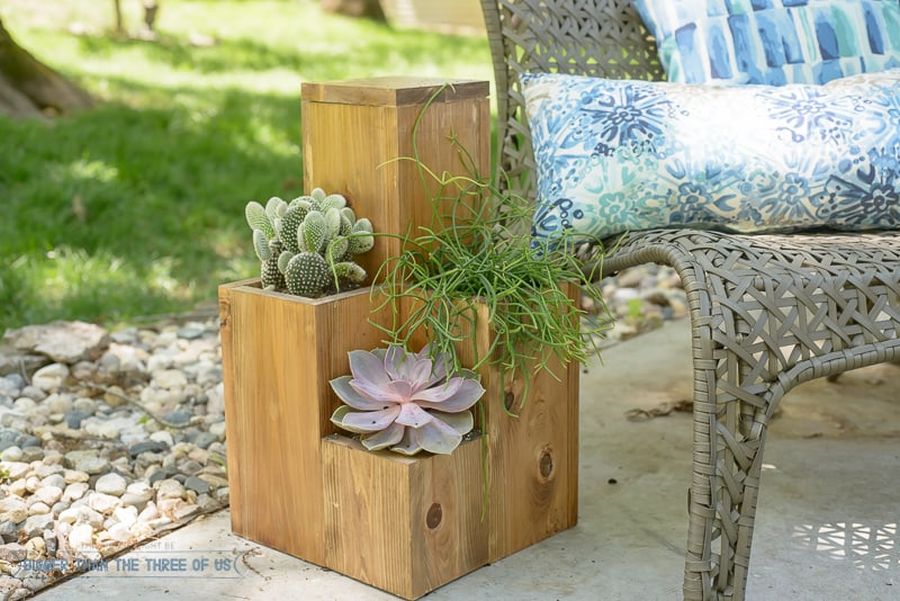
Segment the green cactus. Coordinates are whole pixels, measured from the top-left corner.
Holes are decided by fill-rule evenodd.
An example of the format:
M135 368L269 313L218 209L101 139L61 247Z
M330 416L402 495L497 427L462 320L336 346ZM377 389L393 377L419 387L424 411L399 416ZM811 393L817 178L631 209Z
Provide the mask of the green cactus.
M301 227L302 231L302 250L317 253L321 252L328 239L328 230L326 221L324 215L317 211L311 211L306 217Z
M284 276L288 291L296 295L310 297L318 297L324 293L330 282L330 271L328 265L323 257L315 252L304 251L292 257L287 266Z
M315 188L310 195L313 200L313 207L321 212L325 213L331 208L341 209L346 207L346 198L339 194L334 194L328 195L320 188Z
M261 282L264 289L276 291L283 291L286 287L285 276L279 271L276 259L273 257L265 261L261 262L260 272L261 276Z
M282 219L279 237L286 250L295 253L300 251L297 234L299 228L309 211L309 208L305 208L300 204L292 206L286 210Z
M364 218L358 221L352 226L349 238L349 246L348 250L352 256L365 253L372 249L374 245L373 229L370 221Z
M345 237L339 236L330 241L325 253L325 258L330 261L336 261L344 258L347 253L349 246L349 240Z
M341 221L339 234L342 236L347 236L351 233L353 225L357 222L355 214L351 208L347 207L340 210L341 217Z
M288 264L290 260L294 255L288 251L283 251L279 256L277 260L277 265L278 269L282 274L285 273Z
M324 214L326 225L328 238L333 238L339 235L341 227L342 216L339 209L335 208L329 208Z
M261 278L264 288L309 297L316 297L361 285L366 281L366 271L353 261L354 257L371 249L374 244L372 225L368 219L357 220L355 212L347 206L347 200L340 194L327 194L318 187L307 196L300 196L288 203L277 197L270 198L265 207L257 202L248 203L245 213L252 230L254 249L261 262Z
M364 269L355 263L347 261L349 262L341 262L334 265L334 273L339 278L347 281L355 285L361 285L365 280L367 274Z
M262 259L261 266L261 282L264 288L280 291L284 290L286 286L285 278L278 265L280 256L282 252L282 244L277 240L272 240L268 242L266 249L269 253L266 259Z
M287 206L287 203L278 197L271 197L267 203L265 209L266 214L270 221L270 222L274 223L277 218L282 216Z
M271 250L269 245L269 241L263 231L259 229L253 229L253 242L255 251L260 261L266 261L271 258Z
M273 238L275 235L273 224L262 205L256 202L251 202L246 205L245 213L246 219L251 229L260 230L265 234L267 238Z

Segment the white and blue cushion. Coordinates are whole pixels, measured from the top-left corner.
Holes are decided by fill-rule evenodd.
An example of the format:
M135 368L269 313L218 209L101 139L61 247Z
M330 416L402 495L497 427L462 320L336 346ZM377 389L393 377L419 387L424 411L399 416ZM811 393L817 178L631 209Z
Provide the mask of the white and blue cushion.
M552 238L567 229L597 240L627 231L665 227L711 228L744 233L798 230L825 227L838 230L895 229L900 227L900 69L878 74L861 75L825 85L751 86L699 86L661 82L622 81L553 74L524 75L523 86L536 160L539 194L533 234Z
M634 0L634 4L646 26L656 39L661 61L670 81L685 83L743 83L777 85L793 83L823 83L845 76L900 67L900 0Z

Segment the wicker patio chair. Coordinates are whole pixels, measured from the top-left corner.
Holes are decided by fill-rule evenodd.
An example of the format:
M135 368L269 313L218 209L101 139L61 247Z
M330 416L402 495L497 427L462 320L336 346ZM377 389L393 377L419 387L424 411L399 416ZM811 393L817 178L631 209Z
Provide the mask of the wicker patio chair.
M634 232L603 265L607 275L645 262L672 265L681 276L690 304L694 372L693 465L689 496L689 524L683 589L685 601L744 600L767 425L783 395L802 382L900 358L900 233L853 235L814 235L746 236L684 229ZM534 161L518 77L525 72L557 72L620 79L662 80L664 76L652 41L628 0L481 0L493 56L497 89L499 164L520 195L535 196Z

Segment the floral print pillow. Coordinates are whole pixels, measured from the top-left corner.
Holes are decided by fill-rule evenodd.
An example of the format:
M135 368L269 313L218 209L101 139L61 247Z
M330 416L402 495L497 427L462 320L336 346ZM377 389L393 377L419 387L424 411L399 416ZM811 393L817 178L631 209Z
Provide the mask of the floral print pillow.
M839 230L894 229L900 227L900 69L834 81L824 86L811 85L714 87L660 82L623 81L554 74L526 74L522 81L535 152L539 192L533 228L535 237L553 237L567 228L596 240L628 231L668 227L717 229L745 233L824 228Z

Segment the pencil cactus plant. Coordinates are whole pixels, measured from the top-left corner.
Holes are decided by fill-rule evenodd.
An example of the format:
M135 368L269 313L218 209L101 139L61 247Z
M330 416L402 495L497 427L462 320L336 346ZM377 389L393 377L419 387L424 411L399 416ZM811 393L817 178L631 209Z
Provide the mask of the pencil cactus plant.
M386 349L377 349L371 352L358 350L349 353L351 375L331 380L331 387L344 403L332 414L331 421L340 428L361 435L361 443L370 451L387 449L406 455L414 455L424 450L436 454L450 454L473 428L474 419L470 409L485 393L474 372L463 370L452 376L448 374L449 356L440 354L433 360L427 347L418 353L407 352L402 346L393 345Z
M371 250L374 244L373 227L368 219L358 219L341 194L325 194L322 189L316 188L307 196L298 197L289 203L277 197L271 198L265 206L256 202L248 203L245 210L246 219L253 232L253 247L261 263L261 282L266 289L314 298L361 285L366 279L366 271L354 261L355 257Z

